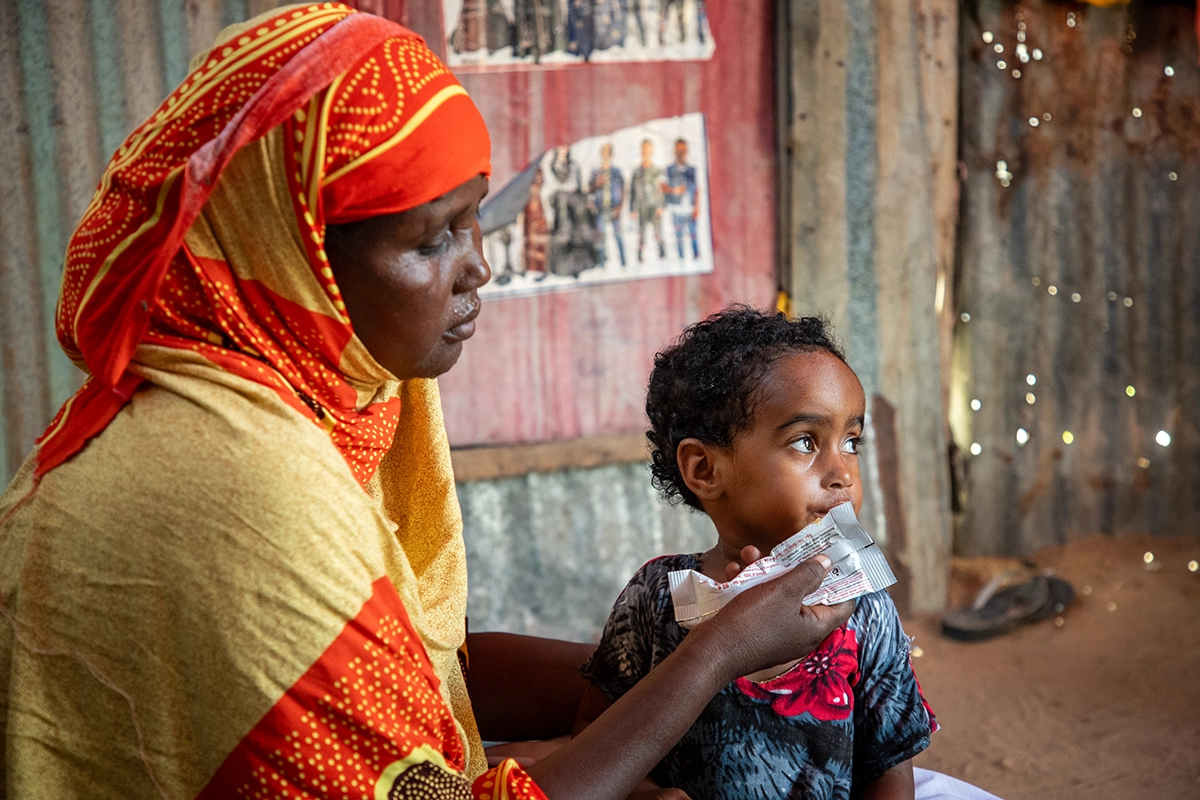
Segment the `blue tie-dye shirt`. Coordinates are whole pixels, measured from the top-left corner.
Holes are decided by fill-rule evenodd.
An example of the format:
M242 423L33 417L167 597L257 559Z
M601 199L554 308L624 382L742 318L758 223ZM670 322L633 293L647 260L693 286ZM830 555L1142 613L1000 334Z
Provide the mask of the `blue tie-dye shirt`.
M867 783L925 749L937 724L922 696L911 666L908 641L888 593L881 591L859 598L856 610L845 625L833 632L813 654L779 677L758 684L741 677L716 695L678 744L671 749L650 775L662 786L682 788L694 800L772 800L788 798L843 800L860 794ZM630 580L613 607L597 650L581 672L614 703L677 647L687 632L675 622L668 579L671 570L700 569L699 554L662 556L648 563Z

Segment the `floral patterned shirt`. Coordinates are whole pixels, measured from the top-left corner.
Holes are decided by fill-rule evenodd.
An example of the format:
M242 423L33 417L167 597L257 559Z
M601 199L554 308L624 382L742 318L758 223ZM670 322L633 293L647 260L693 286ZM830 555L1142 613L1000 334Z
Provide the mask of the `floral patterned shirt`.
M909 643L888 593L881 591L859 598L856 610L845 625L834 631L816 651L782 676L756 684L742 677L722 690L650 775L662 786L684 789L693 800L793 798L841 800L860 794L867 783L925 749L938 725L921 692L911 665ZM688 633L675 622L668 579L671 570L700 569L699 554L662 556L644 565L622 591L609 617L597 650L580 671L614 703L671 653Z

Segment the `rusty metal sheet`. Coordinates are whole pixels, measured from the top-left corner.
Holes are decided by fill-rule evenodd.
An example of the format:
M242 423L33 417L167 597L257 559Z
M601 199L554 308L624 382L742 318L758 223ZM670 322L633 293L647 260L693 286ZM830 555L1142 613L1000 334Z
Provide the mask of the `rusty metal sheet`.
M961 156L966 174L962 187L959 259L955 292L957 311L950 401L960 516L955 549L964 554L1017 554L1096 533L1200 534L1200 172L1200 85L1193 6L1148 4L1101 8L1041 1L1016 3L982 0L964 6L961 37Z

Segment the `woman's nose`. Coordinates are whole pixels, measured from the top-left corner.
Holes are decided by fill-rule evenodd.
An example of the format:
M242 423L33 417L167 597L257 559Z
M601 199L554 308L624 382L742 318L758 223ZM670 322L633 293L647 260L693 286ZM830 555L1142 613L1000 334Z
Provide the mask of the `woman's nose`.
M489 281L492 273L482 248L482 233L477 220L472 231L472 243L468 252L463 255L464 262L461 274L455 287L458 292L466 292L479 289Z

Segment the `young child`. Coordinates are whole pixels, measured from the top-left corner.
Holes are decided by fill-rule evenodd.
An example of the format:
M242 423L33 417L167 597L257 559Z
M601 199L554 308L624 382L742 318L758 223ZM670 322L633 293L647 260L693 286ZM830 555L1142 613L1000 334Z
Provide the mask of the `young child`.
M670 571L694 569L720 582L768 551L842 502L851 501L857 514L863 500L858 468L865 413L865 393L821 319L794 319L737 305L688 328L675 344L657 355L645 403L651 426L652 482L667 501L680 501L709 515L717 528L718 543L706 553L661 556L644 565L624 588L610 615L597 650L581 671L592 685L581 707L577 730L598 716L674 650L687 633L675 621L668 580ZM914 798L911 758L926 748L937 723L923 699L911 666L909 644L889 595L882 591L859 598L851 619L802 662L739 679L722 690L650 776L662 786L682 788L693 800L716 798Z

